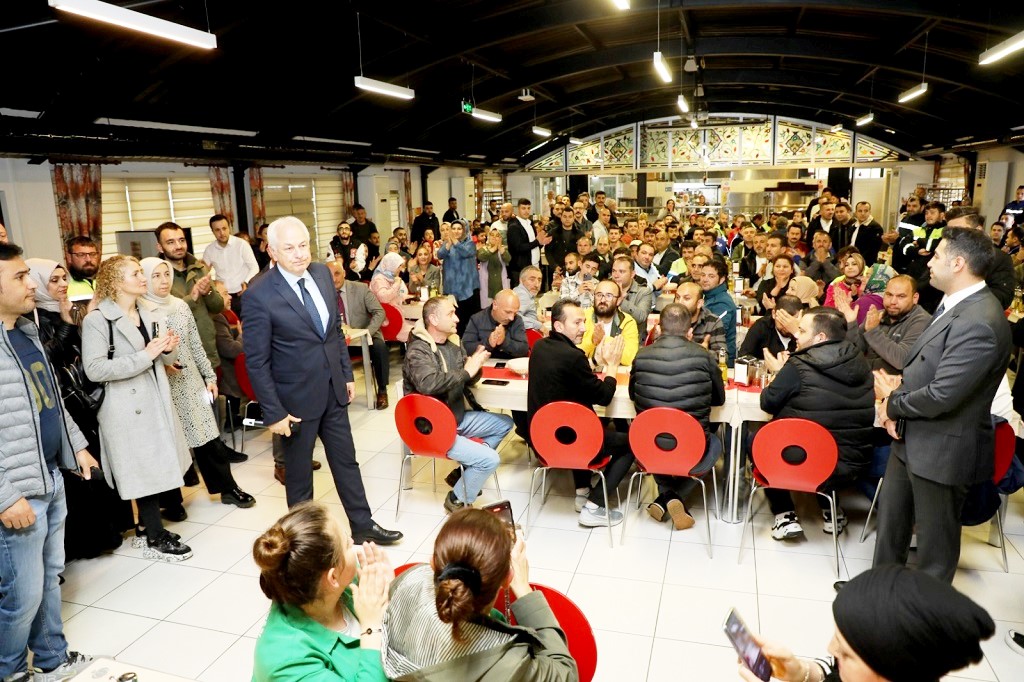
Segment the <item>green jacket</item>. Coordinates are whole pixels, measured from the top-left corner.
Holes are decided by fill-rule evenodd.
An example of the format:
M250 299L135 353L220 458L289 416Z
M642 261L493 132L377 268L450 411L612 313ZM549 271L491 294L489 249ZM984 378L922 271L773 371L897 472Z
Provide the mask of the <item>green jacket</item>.
M360 640L332 631L310 618L299 608L273 602L263 631L256 643L252 682L384 682L386 678L382 667L380 650L360 648ZM349 610L354 613L350 592L346 590L342 598Z
M207 275L210 270L191 254L186 254L184 276L171 265L173 276L171 294L183 300L187 303L193 314L205 352L213 368L220 367L220 362L216 342L216 328L210 315L222 313L225 307L223 299L216 289L211 289L210 293L193 301L191 293L196 281Z
M502 265L507 266L511 260L511 254L507 249L501 254L490 250L486 245L477 250L477 260L487 265L488 281L488 297L493 298L505 285L502 279L502 275L505 269Z

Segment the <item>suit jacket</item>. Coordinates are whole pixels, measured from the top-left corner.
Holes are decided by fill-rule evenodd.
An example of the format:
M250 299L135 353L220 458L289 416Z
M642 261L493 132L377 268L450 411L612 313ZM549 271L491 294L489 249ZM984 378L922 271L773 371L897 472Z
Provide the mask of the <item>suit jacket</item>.
M668 273L673 263L680 258L680 254L670 247L665 252L659 264L656 266L661 276L667 276Z
M861 226L857 232L857 236L853 246L855 246L864 258L868 266L874 265L877 260L878 254L882 246L882 238L883 230L882 226L875 221L871 222ZM858 229L855 227L850 227L849 233L848 237L852 237L853 231Z
M343 406L348 404L346 384L353 381L352 368L340 329L337 295L329 269L323 264L311 263L308 270L328 307L327 334L322 338L298 296L291 288L278 268L274 268L253 280L248 288L242 313L244 326L243 343L246 355L246 366L253 389L261 405L266 423L275 423L289 415L304 419L321 417L333 397Z
M365 283L348 281L344 287L345 294L344 301L348 325L357 329L368 329L370 337L383 343L383 338L380 328L385 318L385 312L380 302ZM333 299L337 307L338 296L342 293L336 291Z
M507 237L508 249L511 254L511 260L507 268L510 275L510 281L518 281L520 271L525 267L532 264L532 249L541 247L536 238L530 240L526 231L517 216L509 220Z
M904 439L893 442L892 453L906 463L909 470L919 477L945 485L968 485L992 478L994 467L994 449L991 404L1000 380L1005 373L1011 346L1010 330L997 299L986 288L969 296L926 328L909 352L903 372L903 384L890 397L886 410L890 418L905 420Z

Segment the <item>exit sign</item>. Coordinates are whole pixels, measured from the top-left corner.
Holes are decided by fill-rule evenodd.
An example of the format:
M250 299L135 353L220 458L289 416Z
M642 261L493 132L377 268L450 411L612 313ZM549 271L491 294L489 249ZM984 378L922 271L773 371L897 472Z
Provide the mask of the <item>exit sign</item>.
M473 103L468 101L462 101L462 113L472 114L474 107Z

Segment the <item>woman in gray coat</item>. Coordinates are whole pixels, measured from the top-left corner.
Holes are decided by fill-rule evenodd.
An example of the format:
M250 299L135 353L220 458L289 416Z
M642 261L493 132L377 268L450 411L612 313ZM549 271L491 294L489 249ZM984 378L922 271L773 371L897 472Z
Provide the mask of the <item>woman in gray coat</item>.
M171 397L165 366L175 363L179 338L173 331L154 335L165 323L162 317L139 305L137 300L147 293L147 280L139 262L134 257L117 255L102 263L96 279L97 309L88 314L83 323L82 336L83 367L89 379L105 385L105 398L98 412L99 432L107 483L116 488L122 499L135 499L139 513L139 525L136 530L136 544L144 544L144 557L167 561L180 561L192 557L191 549L180 542L180 537L164 529L160 515L159 494L183 486L183 473L191 463L185 439Z

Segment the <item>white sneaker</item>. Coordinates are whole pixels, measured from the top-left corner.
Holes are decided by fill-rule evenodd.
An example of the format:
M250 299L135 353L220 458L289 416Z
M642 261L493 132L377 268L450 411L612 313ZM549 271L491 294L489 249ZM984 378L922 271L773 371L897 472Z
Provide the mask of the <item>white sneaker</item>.
M1013 629L1009 629L1006 636L1006 641L1010 649L1016 653L1024 656L1024 632Z
M91 664L94 658L74 651L69 651L67 660L55 669L49 672L35 672L32 678L32 682L58 682L64 680L69 680L75 676Z
M840 535L848 524L848 521L844 511L837 506L836 513L838 525L836 528L836 534ZM833 530L833 525L831 517L831 511L827 509L822 509L823 521L823 531L827 534L831 535Z
M616 510L609 511L603 507L598 507L595 509L584 507L580 513L579 524L588 527L598 527L610 525L614 526L622 522L623 518L623 513Z
M775 515L775 521L772 530L772 537L776 540L780 540L791 539L803 534L803 529L799 522L795 512L786 512Z

